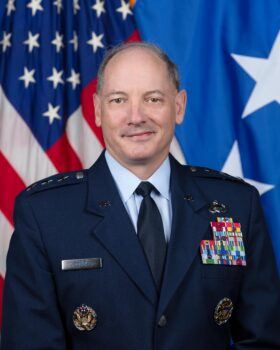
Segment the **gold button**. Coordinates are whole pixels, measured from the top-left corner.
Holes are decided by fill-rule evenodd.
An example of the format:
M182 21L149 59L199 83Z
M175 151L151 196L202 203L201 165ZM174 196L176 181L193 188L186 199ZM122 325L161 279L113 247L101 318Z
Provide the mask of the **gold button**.
M73 321L76 328L81 331L90 331L95 328L95 327L97 323L97 314L94 309L88 306L83 304L82 306L76 308L73 315Z
M231 300L231 299L225 297L221 300L220 300L215 309L214 314L214 318L215 322L219 325L221 325L227 322L231 317L233 310L233 304Z

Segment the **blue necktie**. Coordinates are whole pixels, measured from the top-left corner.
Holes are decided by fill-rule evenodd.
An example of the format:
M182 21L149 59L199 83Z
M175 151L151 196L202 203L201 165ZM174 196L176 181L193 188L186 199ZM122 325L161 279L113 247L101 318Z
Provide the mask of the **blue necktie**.
M137 224L137 232L148 262L158 290L160 291L165 263L166 251L166 244L163 225L161 215L155 202L150 195L152 191L158 192L152 184L148 182L141 182L135 192L143 197L140 208Z

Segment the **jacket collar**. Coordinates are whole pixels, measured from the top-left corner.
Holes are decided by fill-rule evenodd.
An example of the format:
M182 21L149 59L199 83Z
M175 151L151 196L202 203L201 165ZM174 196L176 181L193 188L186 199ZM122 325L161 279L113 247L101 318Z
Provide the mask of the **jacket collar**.
M209 227L210 217L208 210L208 204L209 202L198 186L194 177L190 170L189 166L181 166L171 155L171 181L172 209L173 213L172 224L171 237L168 249L166 264L159 304L158 311L158 318L162 314L189 270L192 263L199 251L200 242Z
M158 296L157 297L156 287L141 246L131 221L120 197L115 183L107 165L103 152L95 164L90 168L88 176L88 187L87 210L94 214L93 229L93 236L115 259L130 278L136 285L144 295L152 304L156 305Z

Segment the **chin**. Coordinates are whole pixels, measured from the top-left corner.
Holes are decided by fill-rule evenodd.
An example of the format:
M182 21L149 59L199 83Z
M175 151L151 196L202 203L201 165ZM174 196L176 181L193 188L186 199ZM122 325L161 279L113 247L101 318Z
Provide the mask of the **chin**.
M158 149L153 147L147 148L149 147L143 148L135 148L133 149L128 147L125 149L130 151L124 153L125 157L129 163L140 164L146 164L155 162L159 161L163 158L164 158L165 153L164 149ZM168 150L167 153L168 155Z
M144 163L149 162L152 158L153 160L153 154L146 152L135 152L130 154L129 155L128 153L126 158L132 163Z

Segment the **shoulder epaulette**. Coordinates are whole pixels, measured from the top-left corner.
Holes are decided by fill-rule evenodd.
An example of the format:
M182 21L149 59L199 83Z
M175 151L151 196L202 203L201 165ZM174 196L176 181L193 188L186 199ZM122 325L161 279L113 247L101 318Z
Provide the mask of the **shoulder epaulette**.
M23 192L23 193L27 194L31 194L36 193L43 190L49 189L66 185L74 184L79 183L85 181L86 177L86 170L82 170L80 171L76 171L64 173L60 173L46 178L36 182L26 188Z
M206 167L192 166L188 166L190 173L194 174L193 175L193 176L202 177L215 178L219 179L232 181L242 183L246 183L243 179L239 177L235 177L226 173L212 169Z

